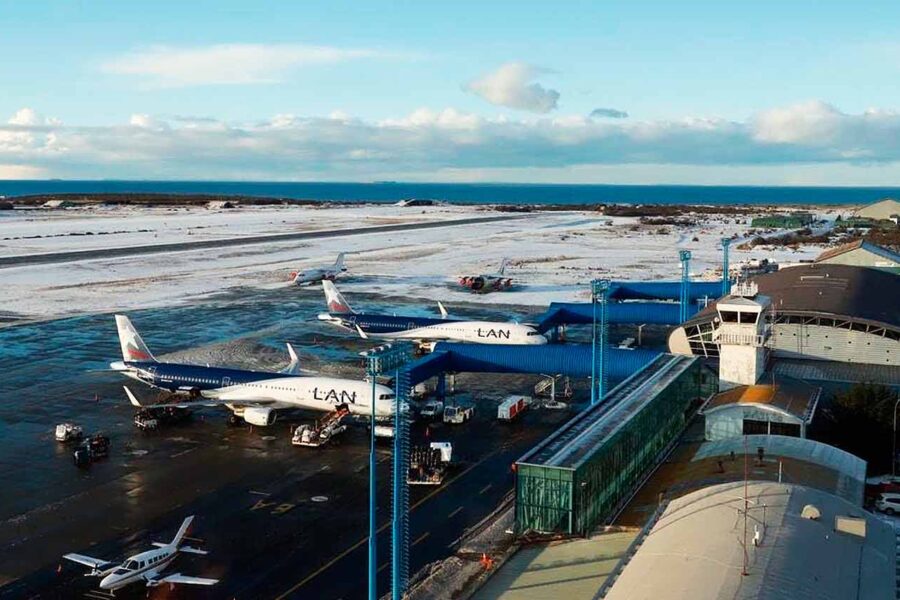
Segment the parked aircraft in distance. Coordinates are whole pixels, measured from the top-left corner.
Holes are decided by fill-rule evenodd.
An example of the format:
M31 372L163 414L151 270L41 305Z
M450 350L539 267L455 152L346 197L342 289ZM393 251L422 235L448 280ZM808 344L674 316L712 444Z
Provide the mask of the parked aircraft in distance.
M362 338L407 339L420 342L433 341L456 341L489 344L546 344L548 340L532 326L523 324L498 322L449 319L443 305L438 302L443 318L436 318L360 313L354 311L331 281L322 281L329 312L319 314L318 319L358 333Z
M186 553L206 555L206 551L181 544L194 518L190 515L184 521L172 541L168 543L154 542L155 548L130 556L120 564L84 555L73 553L65 554L62 558L90 567L91 571L87 575L102 578L99 584L100 589L113 592L132 583L144 582L148 588L166 584L182 584L210 586L218 583L218 579L213 579L185 576L179 573L163 576L161 572L170 566L179 553Z
M123 315L115 315L124 360L111 363L110 368L126 376L156 388L193 397L195 401L154 404L155 407L225 406L232 411L234 421L240 418L253 425L266 426L275 422L278 409L298 408L329 412L344 404L352 414L371 417L373 389L367 381L299 375L299 360L292 346L286 345L292 362L280 372L268 372L162 362L156 360L128 318ZM393 414L394 392L388 387L376 384L375 417L387 417ZM133 405L143 406L127 386L125 391Z
M504 258L501 263L499 270L496 273L464 276L459 279L459 284L477 293L486 293L494 291L500 291L509 289L512 285L512 279L505 276L505 270L510 259Z
M340 274L348 270L344 265L344 258L345 254L343 252L338 255L336 260L333 265L318 267L292 273L292 282L298 285L311 284L326 280L333 280Z

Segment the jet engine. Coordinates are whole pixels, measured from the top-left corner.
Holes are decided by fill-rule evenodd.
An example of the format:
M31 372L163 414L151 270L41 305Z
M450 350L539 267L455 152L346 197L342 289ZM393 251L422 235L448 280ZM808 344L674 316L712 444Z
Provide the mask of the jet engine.
M277 418L277 414L275 410L270 408L252 407L246 407L243 412L243 418L247 423L258 426L268 426L273 424Z

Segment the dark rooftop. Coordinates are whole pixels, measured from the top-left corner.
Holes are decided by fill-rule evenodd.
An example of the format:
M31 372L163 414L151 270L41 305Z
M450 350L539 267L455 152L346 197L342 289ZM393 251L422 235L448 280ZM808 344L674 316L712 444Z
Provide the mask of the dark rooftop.
M900 330L900 276L883 270L844 265L817 263L786 268L754 278L761 294L771 298L773 309L780 314L841 317ZM715 315L715 302L687 322L692 323L710 321Z

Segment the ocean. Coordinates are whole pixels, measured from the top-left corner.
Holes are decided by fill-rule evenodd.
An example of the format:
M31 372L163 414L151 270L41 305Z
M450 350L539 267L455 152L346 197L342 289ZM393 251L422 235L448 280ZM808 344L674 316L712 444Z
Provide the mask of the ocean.
M483 204L555 204L576 206L603 203L638 204L693 204L726 205L749 204L782 206L812 204L819 205L866 204L887 196L900 198L900 188L844 187L837 188L817 187L689 186L659 185L479 184L378 182L374 183L176 181L60 180L2 180L0 184L0 196L73 193L77 194L138 192L143 193L238 195L326 201L388 203L410 198L431 199L454 203Z

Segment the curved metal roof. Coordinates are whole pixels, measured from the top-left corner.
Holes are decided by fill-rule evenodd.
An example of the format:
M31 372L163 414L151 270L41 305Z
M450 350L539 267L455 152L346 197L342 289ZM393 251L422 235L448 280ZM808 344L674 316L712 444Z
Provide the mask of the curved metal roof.
M672 501L652 528L607 594L607 600L659 599L710 600L723 599L875 599L886 600L895 598L895 534L890 525L855 504L828 493L799 485L754 481L745 486L749 503L747 545L743 545L740 526L745 490L743 482L721 484L702 489ZM865 537L835 530L837 517L850 517L865 522ZM821 516L817 519L802 517L806 505L813 505ZM751 542L755 532L759 532L760 542L757 546Z
M812 264L787 268L754 278L760 293L771 298L774 311L783 314L840 317L852 320L867 322L900 330L900 309L897 302L900 297L900 276L885 271L863 267L832 264ZM715 303L711 305L685 324L709 321L715 314Z

